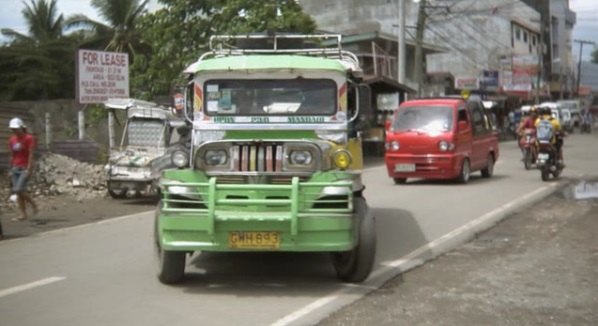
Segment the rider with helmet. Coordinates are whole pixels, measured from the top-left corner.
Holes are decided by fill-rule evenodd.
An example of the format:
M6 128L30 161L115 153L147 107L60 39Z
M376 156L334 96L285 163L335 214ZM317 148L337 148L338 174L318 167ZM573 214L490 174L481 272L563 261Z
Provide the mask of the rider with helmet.
M526 136L529 135L533 138L530 139L535 139L536 129L536 121L538 117L538 109L533 105L527 113L525 118L521 122L517 129L517 133L519 136L519 144L523 153L526 142ZM536 147L534 143L534 146L530 146L532 158L536 157ZM525 157L521 159L525 161Z
M551 109L547 107L539 107L538 110L538 114L539 116L535 124L536 128L539 126L542 120L546 120L550 122L554 131L553 135L549 142L555 146L557 153L557 163L564 167L563 160L563 154L562 150L563 142L563 134L561 126L559 121L555 118L552 115Z

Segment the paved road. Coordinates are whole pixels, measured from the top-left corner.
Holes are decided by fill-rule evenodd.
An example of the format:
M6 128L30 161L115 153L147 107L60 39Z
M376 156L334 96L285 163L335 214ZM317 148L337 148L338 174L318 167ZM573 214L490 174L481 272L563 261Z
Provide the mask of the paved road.
M153 215L147 212L80 227L50 232L41 236L0 242L0 323L7 325L300 325L315 323L341 306L354 300L399 272L432 257L469 238L473 233L486 227L517 207L549 193L556 183L541 183L539 171L524 171L515 142L501 144L502 155L491 180L475 177L466 185L416 181L396 187L380 165L365 170L366 195L378 219L378 251L376 273L365 283L358 286L345 285L337 281L326 256L319 254L208 254L194 257L187 270L190 275L188 283L174 287L162 286L155 278L155 259L151 242ZM566 143L567 168L563 177L592 174L598 151L597 136L572 135Z

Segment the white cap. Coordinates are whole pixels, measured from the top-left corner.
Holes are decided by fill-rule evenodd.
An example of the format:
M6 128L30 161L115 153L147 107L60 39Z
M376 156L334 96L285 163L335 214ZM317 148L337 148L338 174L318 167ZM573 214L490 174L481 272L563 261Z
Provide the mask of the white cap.
M20 118L14 118L10 120L9 124L9 128L12 129L19 129L24 127L25 126L23 122Z

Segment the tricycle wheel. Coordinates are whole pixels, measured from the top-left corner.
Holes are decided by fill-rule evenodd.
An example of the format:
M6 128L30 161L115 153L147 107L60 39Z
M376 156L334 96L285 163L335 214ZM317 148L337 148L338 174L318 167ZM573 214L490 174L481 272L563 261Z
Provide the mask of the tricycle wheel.
M357 245L351 250L346 252L332 253L332 261L338 277L345 282L362 282L367 278L372 270L375 258L376 245L375 224L375 219L364 198L359 197L354 199L354 219L359 225Z

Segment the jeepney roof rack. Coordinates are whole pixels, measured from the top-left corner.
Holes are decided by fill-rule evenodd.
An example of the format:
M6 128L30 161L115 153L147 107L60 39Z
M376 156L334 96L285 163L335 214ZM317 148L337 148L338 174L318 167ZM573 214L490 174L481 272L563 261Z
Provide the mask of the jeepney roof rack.
M211 57L216 57L240 55L253 54L296 54L321 57L340 60L348 69L356 72L361 71L357 56L351 52L342 49L341 40L343 35L337 34L275 34L218 35L210 36L209 46L211 51L202 55L198 61ZM336 40L332 47L324 47L319 44L330 39Z

